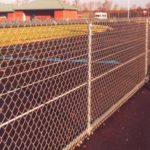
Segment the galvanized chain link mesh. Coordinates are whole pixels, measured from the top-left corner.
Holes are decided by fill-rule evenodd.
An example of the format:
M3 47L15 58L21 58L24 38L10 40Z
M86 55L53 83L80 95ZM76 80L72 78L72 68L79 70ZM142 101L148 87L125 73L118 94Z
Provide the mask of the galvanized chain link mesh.
M43 150L61 150L67 147L68 149L75 145L78 141L88 133L90 126L92 131L95 122L100 122L101 116L105 113L141 82L145 80L146 50L146 20L132 19L134 20L122 20L92 21L92 27L89 26L90 23L85 20L64 22L54 22L18 23L0 23L0 113L0 148L6 150L24 150L28 149Z
M88 26L86 22L70 23L64 25L60 24L56 25L34 26L22 26L11 28L1 28L0 33L2 37L0 41L0 54L1 60L0 73L1 109L1 148L4 149L15 150L20 149L42 149L44 150L49 149L53 150L55 149L59 150L63 148L83 131L87 126L87 63L88 31Z
M150 19L148 19L148 56L149 68L149 73L150 71Z
M145 22L143 23L134 21L121 20L123 21L111 22L95 22L94 26L95 25L104 25L109 27L107 31L102 33L94 33L93 37L92 54L92 101L91 99L92 107L92 123L98 119L103 114L122 98L126 94L130 91L145 78L145 71L144 73L145 67Z

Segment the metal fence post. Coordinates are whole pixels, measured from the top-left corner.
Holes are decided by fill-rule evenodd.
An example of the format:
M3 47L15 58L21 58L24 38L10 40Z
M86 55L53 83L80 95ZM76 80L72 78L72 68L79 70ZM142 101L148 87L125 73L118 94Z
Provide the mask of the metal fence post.
M91 73L92 69L92 22L89 22L88 25L88 34L89 32L88 37L88 126L87 124L88 129L88 133L90 136L91 132L91 85L92 71Z
M146 77L148 77L148 65L149 67L148 62L148 33L149 35L148 31L149 25L149 21L150 20L146 19L146 37L145 50L145 73ZM147 79L148 78L146 78L146 79Z

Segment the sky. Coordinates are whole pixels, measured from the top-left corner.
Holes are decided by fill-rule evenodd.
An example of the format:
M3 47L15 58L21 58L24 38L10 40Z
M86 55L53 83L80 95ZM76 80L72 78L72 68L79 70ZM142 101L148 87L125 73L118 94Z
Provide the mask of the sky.
M138 6L141 6L142 7L146 5L146 3L150 2L150 0L130 0L131 6L135 4ZM122 7L126 7L128 2L128 0L112 0L114 4L118 4ZM17 1L15 0L0 0L0 2L10 3L15 2ZM79 0L81 2L94 1L98 2L96 1L99 1L103 2L105 0ZM70 0L68 1L72 1L74 0Z

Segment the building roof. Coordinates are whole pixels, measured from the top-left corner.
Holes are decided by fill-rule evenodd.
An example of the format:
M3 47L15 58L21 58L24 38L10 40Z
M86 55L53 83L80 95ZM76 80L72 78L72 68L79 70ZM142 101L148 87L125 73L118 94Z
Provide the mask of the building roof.
M49 9L53 10L55 9L59 10L57 9L66 10L76 10L77 8L72 6L68 4L63 3L59 0L36 0L32 1L32 2L21 5L14 8L14 10L51 10Z
M0 4L0 12L5 12L3 13L8 12L13 12L14 10L13 9L14 5L2 4Z

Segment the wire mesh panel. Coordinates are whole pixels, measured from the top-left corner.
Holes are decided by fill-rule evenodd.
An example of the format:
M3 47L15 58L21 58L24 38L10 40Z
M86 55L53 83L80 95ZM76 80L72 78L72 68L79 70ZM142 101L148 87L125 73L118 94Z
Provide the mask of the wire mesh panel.
M95 21L93 26L101 26L103 29L103 26L107 27L107 31L101 33L95 32L93 33L92 54L92 85L91 89L92 91L91 106L91 123L93 123L100 119L101 116L106 112L115 104L128 93L138 84L145 78L145 22L139 22L136 20L122 20L118 21L102 21L104 22Z
M142 85L141 82L145 82L146 75L147 57L150 63L150 53L147 55L146 51L150 52L150 33L150 25L147 26L145 20L133 19L131 20L124 20L88 21L84 20L72 21L23 22L17 23L1 23L0 26L0 112L0 133L1 137L0 145L1 149L8 150L22 150L26 149L49 150L55 150L70 149L79 141L93 130L95 122L98 124L102 116L116 104L126 95L132 91L138 85Z
M148 40L147 38L148 51L148 59L149 69L150 71L150 19L147 19L147 26L148 30L147 28L147 33L148 37L147 35Z
M0 28L0 87L1 123L0 127L1 129L1 149L9 150L33 149L42 149L61 150L68 144L85 130L87 126L87 74L88 38L88 26L86 22L78 22L77 23L49 24L29 26L25 25L12 26Z

